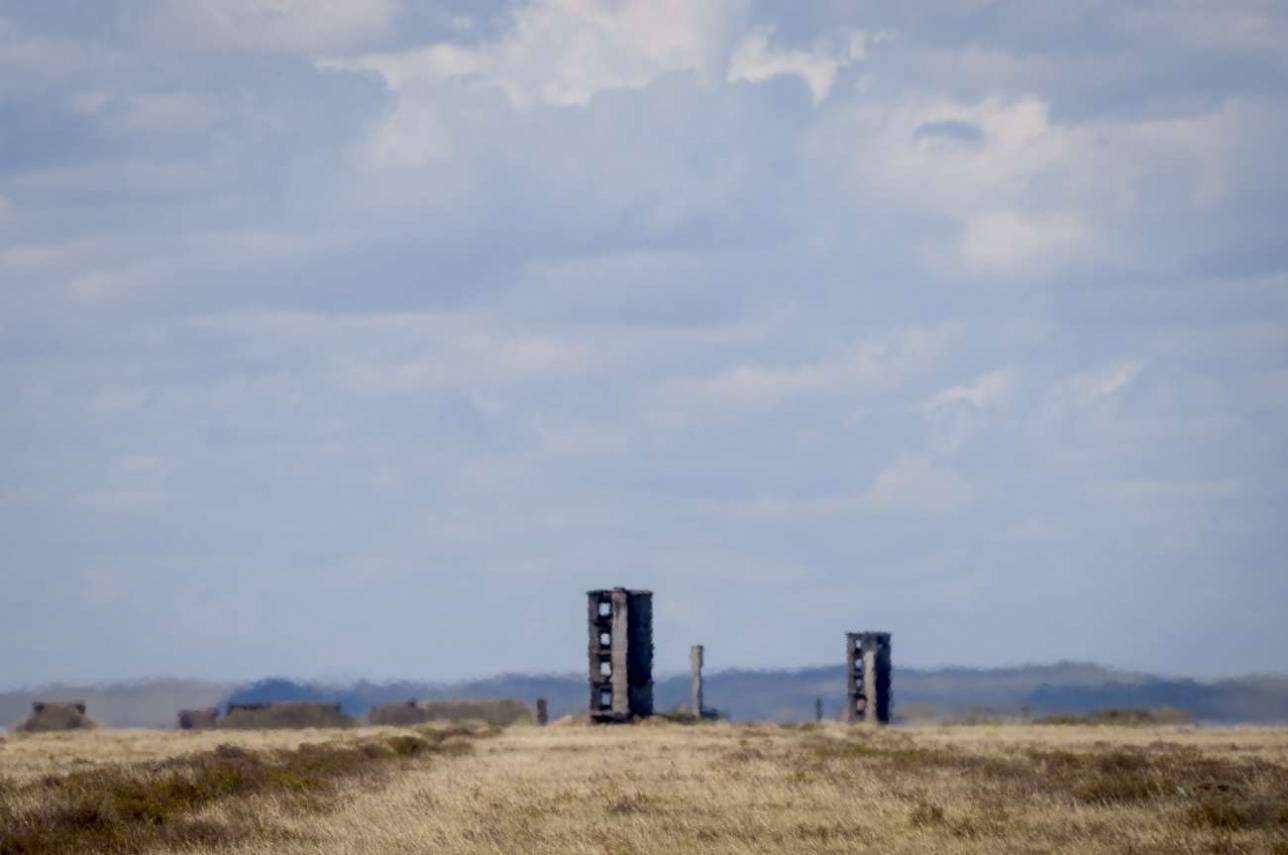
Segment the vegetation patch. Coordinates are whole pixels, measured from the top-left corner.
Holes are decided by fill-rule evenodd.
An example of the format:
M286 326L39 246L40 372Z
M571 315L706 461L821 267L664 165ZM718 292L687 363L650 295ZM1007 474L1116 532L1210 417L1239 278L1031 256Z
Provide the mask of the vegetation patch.
M255 823L217 823L196 816L200 809L219 801L268 794L297 810L322 810L332 805L337 788L347 780L365 776L377 779L391 762L436 753L456 753L468 747L467 737L482 735L483 731L467 731L434 736L404 736L353 743L306 744L295 750L254 752L226 744L212 751L143 766L112 767L51 777L25 785L0 786L0 855L50 855L74 852L132 853L152 848L226 845L249 839L263 840L267 831Z
M1191 748L1159 742L1147 748L1120 746L1079 751L1033 748L1002 752L977 753L965 748L925 745L898 733L858 734L844 739L802 733L798 749L782 754L783 761L795 765L801 780L842 780L848 775L876 773L896 793L906 789L911 826L923 829L941 827L958 838L1005 834L1007 818L997 805L1021 803L1037 792L1050 799L1101 808L1142 807L1182 815L1191 828L1227 833L1250 832L1288 833L1288 767L1265 760L1215 757ZM935 782L949 782L969 793L979 809L958 819L920 795L921 788ZM729 752L730 759L746 759L744 746Z
M1168 707L1157 708L1110 708L1082 714L1068 714L1040 717L1034 720L1035 724L1052 725L1103 725L1148 727L1162 725L1191 724L1194 720L1193 714L1185 710Z

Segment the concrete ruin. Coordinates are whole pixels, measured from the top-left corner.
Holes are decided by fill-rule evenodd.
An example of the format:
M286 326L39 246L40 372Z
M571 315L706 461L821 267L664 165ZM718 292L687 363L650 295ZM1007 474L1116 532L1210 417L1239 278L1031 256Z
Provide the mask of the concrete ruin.
M66 731L96 728L98 725L86 715L87 708L84 701L55 702L47 701L33 701L32 706L32 713L22 722L15 726L14 731L28 733Z
M179 730L194 730L213 729L217 724L219 710L213 706L208 708L179 710L177 714L177 722Z
M32 706L33 714L43 714L48 711L73 710L78 714L83 715L87 713L87 704L83 701L57 702L37 701L33 701Z
M339 703L326 702L290 701L263 703L230 703L225 714L219 723L220 729L244 729L248 730L271 729L340 728L353 726L356 722L352 717L343 713Z
M844 721L852 723L887 724L891 719L891 637L889 632L847 632L846 642L847 702L843 716Z
M701 645L692 645L690 660L691 667L691 691L690 708L693 714L700 717L704 708L702 668L705 648Z
M705 720L714 720L720 717L719 711L706 705L704 691L704 681L702 672L704 664L704 645L692 645L690 653L691 678L689 712L697 718Z
M610 590L594 590L587 593L588 603L589 719L597 723L624 722L653 715L652 644L652 592L615 588Z

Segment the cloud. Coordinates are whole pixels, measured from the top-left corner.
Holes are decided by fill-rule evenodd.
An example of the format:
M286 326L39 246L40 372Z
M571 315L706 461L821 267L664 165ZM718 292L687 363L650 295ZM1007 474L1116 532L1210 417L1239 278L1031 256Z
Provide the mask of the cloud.
M576 375L591 371L597 364L593 348L586 342L518 327L495 318L465 313L402 313L358 316L279 312L209 317L198 322L200 328L271 344L276 348L307 352L321 346L329 347L328 375L344 388L362 395L386 395L433 388L469 388L520 383L545 377Z
M945 515L961 509L972 500L973 492L968 483L958 474L937 464L927 455L912 454L906 456L880 472L864 498L868 506L881 511L898 511L937 515Z
M400 5L399 0L159 0L146 24L157 43L217 51L273 51L306 53L355 47L387 32Z
M893 569L878 618L935 658L935 641L973 631L954 592L1003 621L972 657L1003 657L1024 637L1037 657L1058 659L1075 636L1174 670L1196 667L1178 628L1213 620L1225 647L1207 651L1213 670L1285 649L1284 621L1270 621L1244 649L1230 640L1239 615L1288 596L1268 557L1282 555L1283 436L1288 434L1284 213L1288 124L1280 53L1288 16L1268 4L1098 15L1012 5L776 4L745 0L507 0L491 3L101 0L90 15L57 14L66 3L7 3L0 26L0 192L11 210L0 229L0 454L0 539L18 576L0 602L0 646L19 647L32 628L75 623L44 587L98 566L119 572L131 620L105 622L91 640L69 632L62 660L24 660L8 679L35 683L62 667L96 678L200 666L236 679L254 674L275 627L257 615L199 665L163 657L177 631L157 615L243 616L247 590L266 613L288 601L301 616L275 667L300 673L328 666L317 628L357 616L396 627L431 606L427 644L445 644L519 598L531 619L505 629L525 660L499 664L487 649L465 651L446 666L465 674L508 668L576 668L577 624L547 621L604 579L605 562L676 604L711 586L707 566L736 581L749 555L761 560L738 594L785 627L771 655L801 663L832 655L800 623L813 603L851 599L861 565ZM353 668L441 668L355 635ZM1049 632L1052 590L1092 633ZM1116 583L1123 612L1106 614L1093 595ZM1160 557L1157 546L1183 530L1194 547ZM737 609L709 614L711 632L727 634ZM791 591L791 567L806 568L809 592ZM181 556L157 532L183 532Z
M131 98L119 121L122 128L134 133L168 134L175 133L187 133L206 130L216 122L220 115L218 108L210 97L189 93L178 92L174 93L152 93Z
M584 0L538 0L516 9L511 27L497 40L472 46L443 43L409 52L371 54L356 59L326 62L324 67L373 70L379 72L397 93L413 93L447 80L470 80L501 89L517 107L540 105L583 106L596 94L611 89L639 89L666 74L691 71L709 79L722 61L723 45L742 14L740 1L728 0L697 4L674 0L623 0L610 4Z
M812 395L835 396L852 394L858 390L887 388L918 372L925 370L941 358L959 334L957 327L947 325L933 328L913 328L885 338L860 342L829 359L792 366L741 365L703 377L691 377L669 380L657 391L657 406L667 414L666 420L685 419L681 414L699 411L720 412L773 407L791 398Z
M1014 383L1015 371L1009 368L999 368L978 377L972 382L943 389L922 403L922 411L930 421L936 436L937 449L947 452L955 452L988 424L990 417L987 411L999 408L1009 399Z
M0 73L0 93L21 94L33 87L41 89L94 75L107 75L138 66L138 58L121 51L70 38L44 36L23 32L10 21L0 17Z
M813 496L792 496L769 494L743 499L701 502L698 506L704 515L720 520L760 522L787 522L842 519L856 520L889 513L935 516L944 516L960 510L974 499L974 491L962 476L936 462L928 454L907 454L878 472L871 486L862 493Z
M1023 276L1067 265L1072 260L1085 258L1087 250L1094 245L1089 230L1074 214L1062 213L1025 215L1006 211L969 216L965 219L957 254L970 272L976 275Z
M984 134L978 125L968 121L958 120L925 121L914 129L914 139L927 138L940 138L968 144L978 144L984 142Z
M838 72L847 65L864 57L866 41L866 33L856 32L836 46L818 43L813 50L780 50L771 46L772 29L760 28L747 35L731 56L727 76L730 82L746 81L757 84L781 75L798 76L809 87L813 101L816 105L828 96Z
M1193 115L1157 118L1112 117L1077 123L1055 121L1051 102L1033 93L1015 97L988 97L973 101L915 95L894 99L857 99L832 114L810 133L810 152L817 162L848 176L857 204L931 217L922 242L921 259L940 276L957 278L960 269L983 278L1039 278L1069 268L1111 263L1156 266L1159 258L1123 237L1141 230L1142 218L1171 218L1212 208L1229 194L1232 181L1228 151L1256 122L1239 106L1223 104ZM941 235L945 221L953 227L948 238Z
M1056 399L1077 407L1088 407L1117 396L1132 383L1142 370L1143 364L1137 360L1129 360L1101 368L1079 373L1061 381L1055 386L1053 393Z
M1013 387L1015 372L1010 368L999 368L982 375L969 383L950 387L937 393L923 405L929 411L949 409L960 405L964 405L974 409L983 409L996 406L1005 401Z
M114 195L120 198L156 196L179 197L219 187L219 177L208 162L189 158L159 159L140 157L126 157L95 162L50 166L25 172L14 179L11 185L20 190L45 194L61 193L69 195L94 194L104 196Z

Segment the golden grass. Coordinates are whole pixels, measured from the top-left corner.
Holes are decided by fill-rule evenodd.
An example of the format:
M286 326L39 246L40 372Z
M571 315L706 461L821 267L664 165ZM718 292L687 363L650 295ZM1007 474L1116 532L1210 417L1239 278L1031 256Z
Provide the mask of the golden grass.
M564 852L577 853L696 852L706 853L798 852L1288 852L1288 729L1009 725L894 728L878 731L834 725L790 727L721 724L689 726L650 723L631 727L514 727L462 754L401 757L388 774L342 780L334 797L309 807L270 791L198 807L192 818L208 828L237 828L236 834L151 851L182 853L294 853ZM206 750L223 741L266 752L327 739L347 743L408 732L364 727L348 731L249 733L87 733L13 739L0 747L0 777L29 779L82 764L126 764Z

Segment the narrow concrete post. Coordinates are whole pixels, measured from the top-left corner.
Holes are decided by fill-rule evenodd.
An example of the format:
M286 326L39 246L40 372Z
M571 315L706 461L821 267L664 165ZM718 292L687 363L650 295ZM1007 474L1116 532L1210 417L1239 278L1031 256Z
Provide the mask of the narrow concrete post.
M548 711L547 700L544 698L538 698L536 701L536 712L537 724L541 726L547 725L548 721Z
M700 645L692 645L691 650L691 702L690 707L693 714L697 717L701 717L704 707L702 674L704 647Z
M815 722L822 722L823 718L823 702L821 697L817 697L815 703Z

